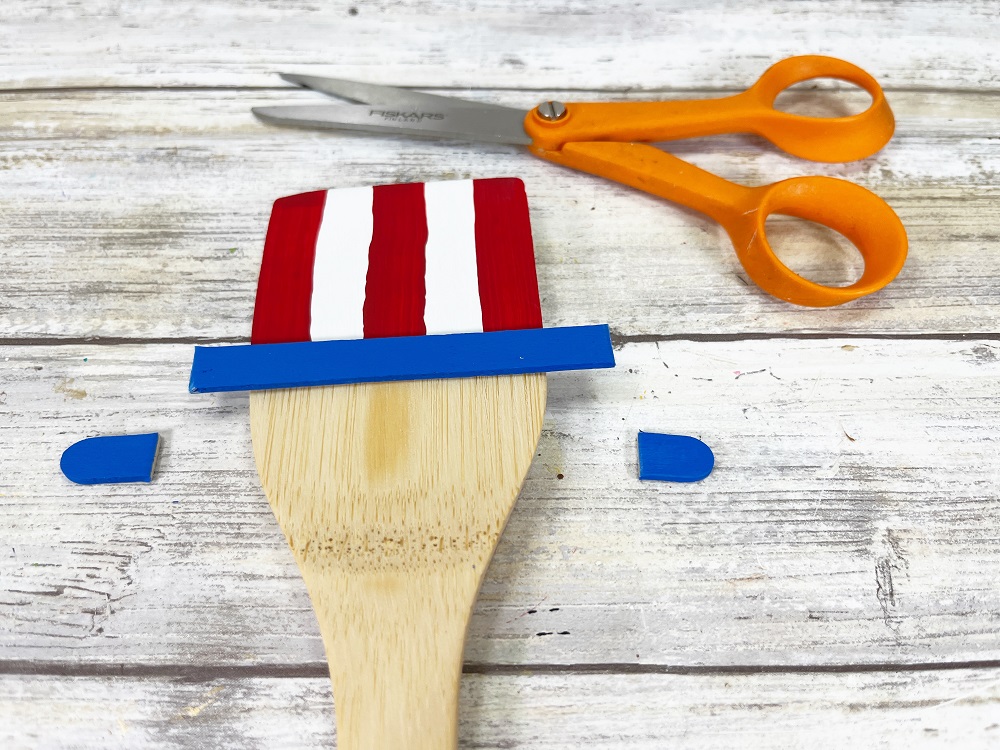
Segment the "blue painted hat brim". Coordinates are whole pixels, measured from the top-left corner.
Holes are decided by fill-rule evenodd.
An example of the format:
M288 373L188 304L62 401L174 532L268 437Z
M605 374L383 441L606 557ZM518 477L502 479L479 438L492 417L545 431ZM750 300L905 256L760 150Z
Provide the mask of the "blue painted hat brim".
M608 325L595 325L472 333L271 344L232 345L195 348L189 388L192 393L257 390L357 383L483 376L613 367L615 363Z

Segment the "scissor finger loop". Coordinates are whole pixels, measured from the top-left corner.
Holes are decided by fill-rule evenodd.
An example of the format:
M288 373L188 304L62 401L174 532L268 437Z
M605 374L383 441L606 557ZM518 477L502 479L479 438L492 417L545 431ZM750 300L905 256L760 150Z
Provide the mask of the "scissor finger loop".
M736 97L753 103L757 110L754 131L790 154L813 161L843 162L866 158L879 150L890 140L895 128L895 120L879 83L864 70L843 60L821 56L797 56L780 61L767 70L750 89ZM864 89L872 99L871 104L863 111L853 115L837 117L822 117L794 114L774 109L775 101L780 94L792 86L819 78L831 78L845 81Z
M842 180L825 177L800 177L748 190L744 199L753 209L733 215L722 222L732 241L738 258L749 276L764 290L776 297L803 306L824 307L842 304L872 293L882 288L900 272L906 257L907 243L905 229L895 212L879 197L862 187ZM864 262L864 271L855 282L846 286L828 286L814 282L792 271L777 257L767 238L766 220L772 214L793 216L817 223L839 232L856 247Z

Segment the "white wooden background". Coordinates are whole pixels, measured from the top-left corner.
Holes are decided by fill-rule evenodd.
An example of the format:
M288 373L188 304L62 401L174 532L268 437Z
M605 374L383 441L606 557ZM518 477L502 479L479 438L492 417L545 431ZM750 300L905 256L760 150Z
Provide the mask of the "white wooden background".
M275 197L308 189L455 177L521 176L529 192L546 324L609 323L620 363L614 371L554 375L539 453L488 576L470 629L462 696L462 745L469 748L994 748L1000 746L1000 232L1000 3L808 1L659 2L359 0L5 0L0 11L0 746L6 748L321 748L335 742L322 647L307 596L258 484L251 455L245 395L189 396L185 384L194 342L246 341L267 213ZM254 121L251 105L316 99L279 83L275 71L300 71L422 87L526 106L553 95L568 100L715 96L743 88L776 59L805 52L844 56L883 82L899 120L895 140L876 157L846 165L806 164L739 135L672 145L672 150L729 178L752 184L809 172L844 177L873 188L893 205L910 231L911 257L898 280L880 294L835 310L794 309L749 286L720 228L689 211L534 159L516 148L277 130ZM148 486L74 487L57 470L62 448L87 435L147 430L166 435L156 481ZM700 436L717 452L716 472L695 485L645 484L636 480L635 437L639 428ZM787 260L820 278L841 279L857 267L829 236L775 221Z

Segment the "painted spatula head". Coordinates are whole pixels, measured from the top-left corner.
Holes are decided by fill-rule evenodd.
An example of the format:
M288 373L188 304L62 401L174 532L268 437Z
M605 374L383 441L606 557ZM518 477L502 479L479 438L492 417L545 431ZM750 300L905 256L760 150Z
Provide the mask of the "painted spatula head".
M256 344L540 328L542 323L528 208L523 182L513 178L388 185L312 192L276 200L267 234L256 299L251 342Z
M530 374L257 391L251 394L251 429L257 466L265 492L300 567L316 611L332 674L339 748L451 748L457 746L457 706L465 632L480 583L534 455L545 409L545 374ZM520 180L504 179L385 186L309 193L277 200L269 224L254 316L252 343L403 336L541 327L541 318L526 198Z

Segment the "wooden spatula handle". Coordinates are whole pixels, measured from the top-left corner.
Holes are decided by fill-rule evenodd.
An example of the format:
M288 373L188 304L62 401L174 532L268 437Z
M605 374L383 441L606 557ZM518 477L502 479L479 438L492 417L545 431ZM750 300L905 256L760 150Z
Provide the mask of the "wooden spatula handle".
M334 690L339 748L350 750L392 748L446 749L457 746L458 695L466 627L478 586L477 571L464 564L438 572L361 575L349 578L316 570L306 576L326 646Z
M251 396L251 428L257 465L265 491L300 566L319 620L333 683L340 750L439 750L456 747L458 693L465 633L478 588L534 455L545 411L545 374L525 375L355 385L255 392Z

